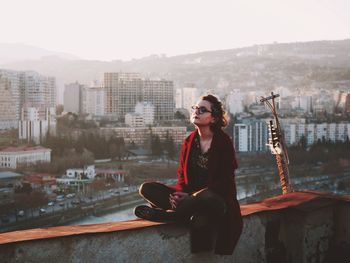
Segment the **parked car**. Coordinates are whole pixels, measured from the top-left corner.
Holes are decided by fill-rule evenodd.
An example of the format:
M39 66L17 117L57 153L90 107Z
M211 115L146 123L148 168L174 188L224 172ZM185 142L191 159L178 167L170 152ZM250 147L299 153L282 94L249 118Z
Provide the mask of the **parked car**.
M48 206L53 206L54 204L54 202L52 201L48 203Z
M71 198L75 197L75 193L71 193L66 195L67 198Z
M19 210L21 211L18 211L17 215L21 217L22 217L26 214L25 213L23 210Z
M39 211L39 213L40 215L46 213L46 210L44 208L40 208Z
M64 206L66 204L62 202L61 203L60 201L59 206Z
M78 200L73 200L71 203L76 205L81 203L80 202L79 200Z
M64 195L60 195L56 197L56 201L59 202L63 201L65 199Z
M1 218L2 223L8 223L10 221L9 217L8 217L5 215L4 214Z

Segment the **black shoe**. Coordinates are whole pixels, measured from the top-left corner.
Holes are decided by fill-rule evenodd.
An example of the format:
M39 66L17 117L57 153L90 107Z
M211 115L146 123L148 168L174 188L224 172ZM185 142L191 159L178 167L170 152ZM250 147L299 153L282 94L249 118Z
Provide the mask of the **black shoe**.
M175 212L168 212L162 209L157 208L153 208L146 205L140 205L135 208L134 211L135 216L146 220L158 222L166 222L175 221Z

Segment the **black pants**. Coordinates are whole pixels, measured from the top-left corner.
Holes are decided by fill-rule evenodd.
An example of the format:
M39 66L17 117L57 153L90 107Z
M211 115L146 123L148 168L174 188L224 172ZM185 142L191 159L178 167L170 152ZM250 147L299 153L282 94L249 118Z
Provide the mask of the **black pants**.
M175 211L175 219L182 222L189 222L191 227L190 235L191 239L191 249L193 253L202 251L211 250L213 243L213 237L217 224L225 213L226 211L226 206L225 202L221 197L209 190L205 189L194 193L180 202ZM176 190L158 182L148 182L143 184L142 184L139 190L140 195L154 207L166 210L171 210L172 208L169 199L169 195L175 192Z

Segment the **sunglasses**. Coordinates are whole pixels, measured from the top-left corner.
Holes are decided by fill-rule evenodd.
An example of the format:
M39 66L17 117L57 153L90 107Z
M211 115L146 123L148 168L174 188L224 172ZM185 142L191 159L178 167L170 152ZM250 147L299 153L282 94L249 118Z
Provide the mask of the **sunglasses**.
M193 112L196 112L197 110L198 114L203 114L207 112L212 113L212 111L210 111L206 108L203 106L197 107L199 106L193 105L191 108Z

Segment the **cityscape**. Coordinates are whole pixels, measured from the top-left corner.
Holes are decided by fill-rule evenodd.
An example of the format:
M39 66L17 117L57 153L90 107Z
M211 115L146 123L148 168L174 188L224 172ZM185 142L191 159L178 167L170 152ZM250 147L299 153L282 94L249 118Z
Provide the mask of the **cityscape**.
M260 102L260 98L272 92L280 95L276 101L286 145L290 148L291 164L291 179L296 189L300 187L342 194L346 193L350 165L347 157L350 134L350 79L345 67L343 77L312 81L313 76L321 70L310 67L308 75L301 78L298 71L292 76L289 71L283 74L295 79L286 85L268 83L268 77L267 62L253 62L253 67L258 67L248 80L241 79L243 73L237 74L236 85L231 78L219 80L212 89L205 88L208 84L161 77L150 78L139 72L104 72L102 79L97 79L88 84L77 82L64 84L63 103L58 103L58 89L55 77L41 74L34 71L0 69L0 87L1 97L0 110L1 146L0 156L1 178L1 226L2 230L30 227L35 216L40 217L43 224L51 225L68 223L81 218L88 214L103 214L142 201L137 195L138 186L145 180L154 180L175 183L179 151L182 142L193 128L189 121L190 107L195 104L200 96L210 93L218 94L226 107L231 121L226 131L232 138L240 163L237 175L240 202L245 203L255 201L277 194L279 190L277 170L268 146L269 121L272 117L267 107ZM253 51L235 52L237 57L278 57L292 56L277 45L259 47ZM329 43L304 43L306 53L311 51L309 45L326 48ZM312 51L308 58L321 60L325 56ZM318 183L307 184L305 180ZM60 220L64 213L66 220ZM304 161L299 158L304 155Z
M313 262L318 263L349 262L350 250L350 65L349 2L342 0L277 1L235 0L210 1L130 0L53 1L37 0L29 1L3 0L2 5L0 47L0 254L1 262L229 262Z

